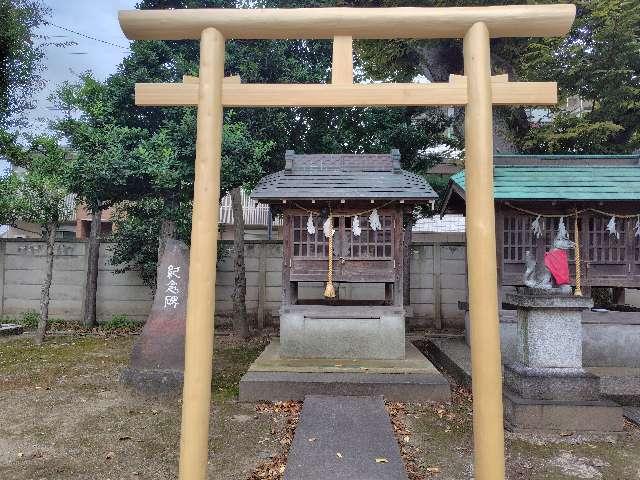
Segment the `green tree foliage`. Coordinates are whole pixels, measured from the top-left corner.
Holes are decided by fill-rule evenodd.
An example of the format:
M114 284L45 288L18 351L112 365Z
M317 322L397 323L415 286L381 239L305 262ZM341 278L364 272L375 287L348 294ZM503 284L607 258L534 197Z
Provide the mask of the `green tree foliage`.
M495 142L497 148L514 148L526 153L617 153L634 151L640 145L640 4L637 0L577 0L577 18L569 35L563 38L537 39L523 39L509 38L492 40L491 62L493 74L508 73L512 80L558 80L561 103L551 111L551 123L530 123L523 108L501 108L493 118L503 138ZM446 81L450 73L463 74L462 41L446 40L420 40L362 41L355 44L368 75L381 80L407 81L419 74L433 81ZM360 7L371 6L485 6L523 3L518 0L344 0L341 4ZM576 97L593 106L592 110L582 114L566 110L566 100L570 97ZM549 0L536 0L527 3L549 4ZM462 123L458 120L457 124L460 135Z
M0 129L5 129L20 123L23 119L20 115L26 110L33 107L32 94L43 86L43 80L40 75L41 67L40 63L44 55L42 45L38 43L34 30L38 26L44 23L44 16L48 13L48 9L38 0L0 0Z
M155 274L159 239L161 234L161 219L167 216L166 198L159 195L146 195L130 201L124 202L117 207L114 219L116 227L112 237L114 241L113 255L114 264L123 265L122 271L133 269L140 271L145 282L150 285L155 285ZM245 125L241 123L232 122L224 125L223 132L221 191L225 193L238 186L246 186L250 189L264 174L263 165L272 146L270 142L255 141L249 134ZM190 239L191 223L191 199L175 203L172 208L171 217L175 223L175 236L188 244ZM164 132L159 135L165 136Z
M43 228L43 232L49 222L59 224L68 212L63 201L68 193L68 189L66 177L66 150L59 145L56 138L48 136L35 137L26 148L19 145L15 142L15 137L2 133L0 137L0 153L7 158L16 166L25 170L21 173L11 172L2 177L3 184L0 217L0 224L14 225L19 221L37 224Z
M581 0L576 2L578 9L576 21L570 34L566 38L538 40L530 44L522 60L521 70L530 79L552 78L558 81L563 100L554 112L555 116L549 124L528 131L520 140L521 149L528 152L623 153L632 151L640 146L640 3L636 0ZM565 98L574 96L593 107L581 114L563 111Z
M70 114L55 124L55 128L65 135L74 153L69 166L69 179L71 188L90 210L106 209L124 200L133 200L144 197L175 197L190 187L190 177L183 172L167 130L162 129L152 132L140 127L124 125L117 121L109 96L111 91L102 83L96 80L89 74L83 74L77 84L64 83L57 93L57 104Z
M282 168L285 150L293 148L300 153L387 152L393 147L400 148L405 165L417 171L425 171L429 165L438 161L437 155L423 155L423 150L447 140L443 133L449 123L441 110L411 109L371 109L247 108L226 110L223 144L222 195L240 185L250 188L261 176ZM181 82L183 75L198 75L199 61L199 43L194 41L138 41L131 44L132 53L121 64L117 73L106 81L110 105L107 109L117 124L150 132L167 131L182 177L190 180L188 195L181 197L181 204L191 196L195 150L195 108L142 108L133 106L133 91L135 82ZM226 46L225 75L239 75L244 83L325 83L330 79L331 45L329 41L244 41L230 40ZM132 216L142 212L162 214L161 202L150 205L145 199L144 205L126 205L127 216L119 216L115 237L121 245L133 245L126 238L131 227L131 237L140 238L141 228L145 230L147 241L151 241L160 227L145 225L143 219L136 220ZM142 0L140 8L234 7L236 2L225 0L206 1L200 0ZM116 250L115 261L134 261L134 253L129 247ZM135 254L137 265L144 264L147 271L152 271L152 258L143 261ZM305 1L284 6L310 6L310 2ZM278 1L268 0L264 6L281 6ZM178 209L175 218L186 213L188 209ZM159 223L156 217L147 223ZM144 248L150 253L154 248Z
M13 164L25 169L22 173L11 172L0 178L0 224L16 225L20 222L34 223L40 226L47 246L47 261L41 295L40 318L36 335L36 343L42 343L47 328L50 291L53 269L54 251L56 232L62 220L70 213L65 198L68 194L66 167L66 152L53 137L43 136L34 138L26 148L17 144L13 138L3 133L0 138L0 153L8 158Z

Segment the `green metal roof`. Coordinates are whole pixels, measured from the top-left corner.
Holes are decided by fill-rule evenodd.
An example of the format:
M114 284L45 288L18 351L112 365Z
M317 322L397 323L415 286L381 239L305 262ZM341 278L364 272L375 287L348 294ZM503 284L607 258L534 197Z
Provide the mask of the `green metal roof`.
M512 166L494 166L494 190L496 199L547 199L570 200L640 200L640 166L533 166L516 165ZM451 181L464 190L465 186L465 171L452 175Z

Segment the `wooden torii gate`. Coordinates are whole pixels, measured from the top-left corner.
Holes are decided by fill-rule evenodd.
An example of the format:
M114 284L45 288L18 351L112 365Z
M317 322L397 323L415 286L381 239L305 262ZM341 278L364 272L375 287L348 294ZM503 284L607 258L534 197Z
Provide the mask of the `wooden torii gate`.
M228 9L204 9L120 11L120 26L130 40L167 40L200 39L200 79L187 79L181 84L136 84L136 104L147 106L198 106L190 275L188 289L185 364L180 453L180 480L205 480L207 472L209 415L211 392L217 243L223 107L286 107L411 106L465 105L468 276L471 335L475 479L498 480L504 479L504 441L493 184L492 105L549 105L557 103L556 83L509 82L506 76L490 76L490 38L507 37L563 36L569 31L575 16L574 5L555 5L436 8L407 7L397 8ZM414 84L353 84L352 39L417 38L463 38L464 76L452 76L448 83ZM333 39L332 84L241 84L236 77L224 78L225 39Z

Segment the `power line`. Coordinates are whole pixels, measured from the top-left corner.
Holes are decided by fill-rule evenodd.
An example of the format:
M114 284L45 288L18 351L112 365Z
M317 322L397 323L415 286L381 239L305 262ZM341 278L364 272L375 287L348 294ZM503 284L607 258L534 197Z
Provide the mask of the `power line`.
M58 25L46 20L45 25L49 25L69 32L80 36L89 39L105 44L119 48L129 51L129 48L127 47L110 42L94 37L90 36L68 28Z

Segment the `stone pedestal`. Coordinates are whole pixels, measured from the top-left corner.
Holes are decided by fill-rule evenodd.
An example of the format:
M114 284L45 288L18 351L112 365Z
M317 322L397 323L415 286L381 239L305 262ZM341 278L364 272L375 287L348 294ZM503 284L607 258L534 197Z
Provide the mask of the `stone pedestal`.
M134 344L129 367L124 371L121 378L122 382L131 386L143 393L178 393L182 387L184 366L184 346L185 338L189 251L187 246L182 242L168 239L158 273L158 283L152 308L141 335Z
M288 305L280 309L280 339L274 339L241 379L239 401L268 401L303 400L306 395L360 396L379 395L390 401L448 401L450 397L449 383L443 376L415 346L405 340L404 308L396 306L366 306Z
M385 359L405 359L405 315L402 307L386 306L338 306L310 305L292 305L282 307L280 311L280 353L283 357L294 358Z
M599 378L582 369L582 329L581 312L592 307L594 302L589 298L549 293L526 288L514 294L507 294L506 302L517 306L517 329L516 362L504 366L505 404L505 419L510 429L610 431L622 431L623 424L621 407L612 402L601 399Z

